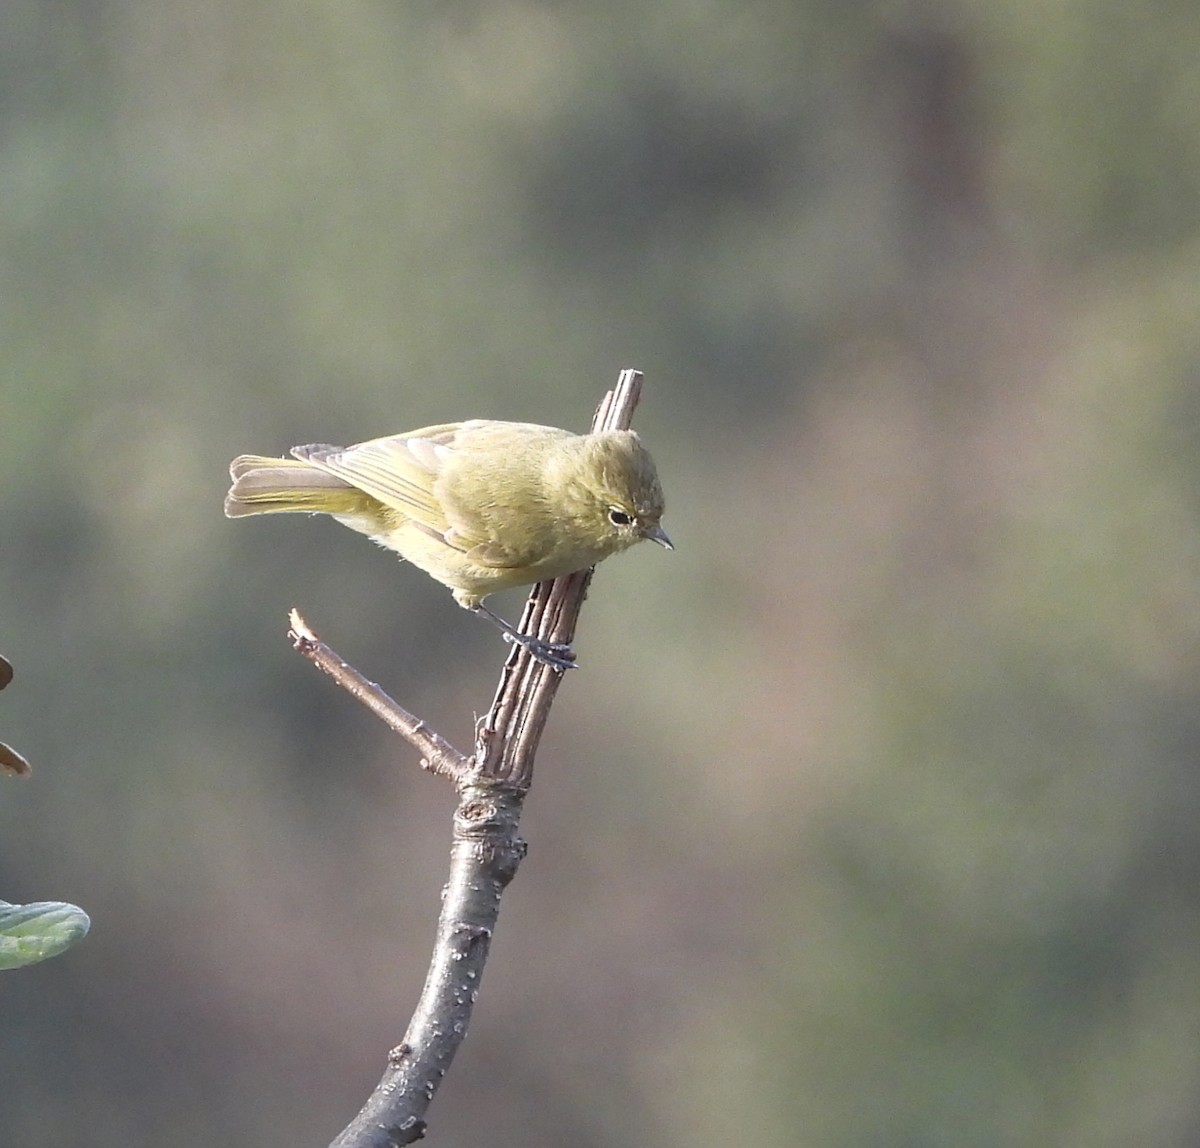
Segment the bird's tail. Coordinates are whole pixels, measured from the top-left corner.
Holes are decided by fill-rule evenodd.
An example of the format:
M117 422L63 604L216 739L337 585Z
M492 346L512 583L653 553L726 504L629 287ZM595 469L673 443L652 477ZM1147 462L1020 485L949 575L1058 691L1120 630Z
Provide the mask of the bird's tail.
M229 517L281 512L314 512L352 516L363 511L374 500L342 480L303 461L244 454L231 462L230 473L233 483L225 499L224 512Z

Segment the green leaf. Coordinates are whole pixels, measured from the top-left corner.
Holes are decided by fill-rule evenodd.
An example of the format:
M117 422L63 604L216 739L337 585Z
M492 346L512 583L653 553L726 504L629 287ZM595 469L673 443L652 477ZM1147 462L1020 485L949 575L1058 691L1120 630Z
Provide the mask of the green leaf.
M0 969L9 969L31 964L59 954L80 940L90 929L90 919L84 911L76 906L61 902L40 902L20 906L0 900Z

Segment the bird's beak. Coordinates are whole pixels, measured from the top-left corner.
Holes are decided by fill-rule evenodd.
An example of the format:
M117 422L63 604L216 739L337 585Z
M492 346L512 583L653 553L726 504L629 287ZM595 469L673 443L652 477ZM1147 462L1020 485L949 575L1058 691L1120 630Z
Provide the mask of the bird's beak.
M646 528L641 531L643 538L654 541L668 550L674 550L673 545L666 533L658 523L650 527Z

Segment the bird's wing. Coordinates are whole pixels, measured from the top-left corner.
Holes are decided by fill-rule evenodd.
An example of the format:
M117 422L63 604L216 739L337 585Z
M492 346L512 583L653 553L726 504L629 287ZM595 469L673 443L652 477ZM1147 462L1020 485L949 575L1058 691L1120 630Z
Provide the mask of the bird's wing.
M451 525L434 492L434 485L446 455L453 448L449 444L407 435L400 435L374 440L346 448L317 444L294 447L291 452L295 457L345 481L400 513L431 533L444 537Z
M500 543L477 507L457 496L453 484L438 481L459 450L462 435L478 440L478 433L492 426L486 419L461 423L441 424L344 448L319 444L292 448L293 456L345 481L398 512L429 535L464 554L477 565L498 568L515 568L530 564L530 555ZM515 429L525 429L523 424L504 424L508 434ZM547 428L529 426L529 430L544 434Z

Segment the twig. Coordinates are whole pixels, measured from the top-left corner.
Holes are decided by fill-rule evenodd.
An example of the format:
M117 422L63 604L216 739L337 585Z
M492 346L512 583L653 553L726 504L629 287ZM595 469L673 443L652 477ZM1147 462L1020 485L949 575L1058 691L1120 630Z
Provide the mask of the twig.
M289 635L296 649L409 742L422 754L421 766L437 775L446 777L458 784L467 777L472 767L472 760L456 749L444 738L393 700L377 684L370 681L341 658L313 632L297 610L291 609L289 616L290 627Z
M397 1148L424 1136L426 1111L467 1032L498 915L502 892L514 875L527 847L517 832L524 799L532 783L533 761L563 673L534 659L526 648L514 646L506 659L493 704L477 728L475 754L469 759L345 662L315 636L294 610L291 634L295 647L420 751L423 766L455 783L459 802L454 816L450 874L444 893L435 946L423 990L403 1040L389 1055L384 1075L359 1114L333 1142L330 1148ZM526 604L519 629L550 642L570 644L593 572L586 570L535 586ZM591 430L628 429L641 394L642 374L625 369L596 412Z

